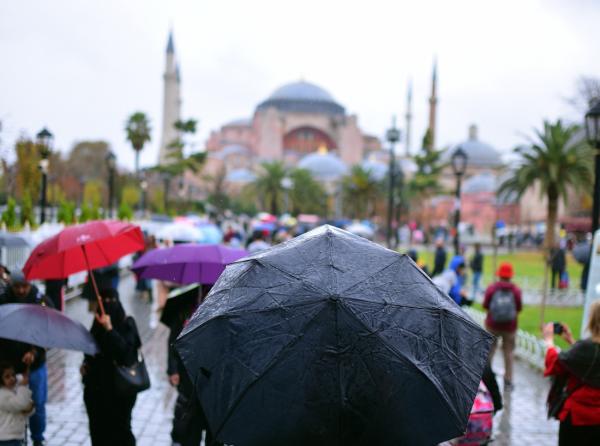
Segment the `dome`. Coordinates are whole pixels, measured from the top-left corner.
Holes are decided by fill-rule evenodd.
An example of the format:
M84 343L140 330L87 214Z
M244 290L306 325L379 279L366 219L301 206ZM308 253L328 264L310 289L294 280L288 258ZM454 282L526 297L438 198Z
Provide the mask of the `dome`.
M318 181L335 181L337 180L348 172L348 168L339 157L331 153L319 151L308 155L302 158L298 164L298 167L308 170Z
M229 144L224 147L214 155L220 159L224 159L232 155L242 155L246 156L250 154L250 152L248 148L244 146L237 144Z
M465 181L462 189L463 193L495 192L497 187L497 182L496 175L490 172L483 172L483 173L475 175L469 178Z
M503 163L499 152L490 145L479 140L478 135L477 127L473 124L469 129L469 136L468 140L456 146L462 148L468 156L468 166L483 168L492 168L492 169L501 167ZM453 151L446 151L444 158L446 162L450 162Z
M388 172L388 167L385 163L378 161L374 159L367 159L362 162L361 165L362 168L369 173L370 178L375 181L380 181L384 179Z
M317 85L304 81L300 81L281 86L276 90L264 101L258 105L257 110L262 110L270 107L274 107L281 111L308 113L317 113L334 115L345 114L345 108L337 103L330 93Z
M256 179L256 175L252 172L247 169L236 169L231 171L227 174L225 179L227 182L244 183L251 183Z

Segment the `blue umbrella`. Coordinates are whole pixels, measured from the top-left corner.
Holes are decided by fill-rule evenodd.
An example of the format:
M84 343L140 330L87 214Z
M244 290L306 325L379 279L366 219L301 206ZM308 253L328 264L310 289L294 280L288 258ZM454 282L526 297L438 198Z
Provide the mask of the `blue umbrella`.
M0 306L0 337L26 343L45 348L57 348L80 351L90 355L96 354L98 350L96 343L88 330L80 323L71 319L58 311L44 306L31 304L5 304Z
M201 240L202 243L215 244L221 243L223 238L223 234L221 230L217 226L213 224L203 224L197 227L201 230L203 236Z

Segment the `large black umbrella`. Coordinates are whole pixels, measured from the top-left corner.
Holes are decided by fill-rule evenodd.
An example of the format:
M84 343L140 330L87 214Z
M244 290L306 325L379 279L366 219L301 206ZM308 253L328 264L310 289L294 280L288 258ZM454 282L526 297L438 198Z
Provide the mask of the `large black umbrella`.
M31 304L5 304L0 306L0 338L8 339L22 342L45 348L59 348L80 351L92 355L98 352L96 343L88 330L80 323L71 319L58 311L44 306Z
M463 434L493 338L477 325L408 258L347 232L328 226L322 226L298 238L228 266L177 341L176 347L193 382L211 430L221 442L238 446L261 445L433 445Z

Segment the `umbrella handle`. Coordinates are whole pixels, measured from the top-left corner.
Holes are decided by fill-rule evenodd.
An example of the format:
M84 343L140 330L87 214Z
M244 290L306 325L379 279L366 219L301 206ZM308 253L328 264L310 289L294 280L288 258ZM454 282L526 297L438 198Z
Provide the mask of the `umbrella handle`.
M105 313L104 307L103 305L95 279L93 272L90 267L85 246L82 246L82 248L88 271L88 274L92 282L93 287L96 297L101 313L102 317Z

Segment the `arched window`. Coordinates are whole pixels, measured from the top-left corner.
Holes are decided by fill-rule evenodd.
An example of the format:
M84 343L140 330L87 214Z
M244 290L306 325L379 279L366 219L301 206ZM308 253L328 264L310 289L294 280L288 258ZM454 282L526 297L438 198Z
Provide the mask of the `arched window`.
M287 133L284 137L283 146L285 151L291 151L300 154L308 154L316 151L321 147L325 146L329 150L336 149L335 144L331 138L324 132L315 128L306 126L297 128Z

